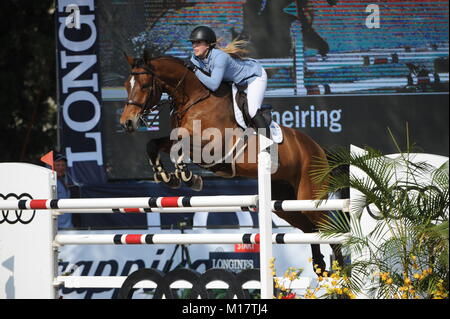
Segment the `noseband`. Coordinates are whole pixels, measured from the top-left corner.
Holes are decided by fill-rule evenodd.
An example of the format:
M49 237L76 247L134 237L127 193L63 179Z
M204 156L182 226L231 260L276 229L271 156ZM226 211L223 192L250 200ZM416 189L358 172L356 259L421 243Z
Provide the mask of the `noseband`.
M144 124L148 127L153 123L157 116L155 116L150 124L146 123L149 122L145 119L145 115L149 114L154 110L158 108L162 105L166 105L168 103L159 103L154 106L148 105L153 93L158 89L162 92L160 85L156 83L157 76L152 70L148 68L143 66L144 71L138 72L131 72L130 75L141 75L145 74L153 76L151 85L149 93L147 99L144 104L139 103L134 101L130 99L125 103L128 105L134 105L140 107L141 111L139 117ZM183 84L187 74L188 74L189 70L187 67L185 72L175 87L171 95L169 95L169 104L172 112L175 108L175 101L174 97L182 84ZM209 90L207 95L199 98L188 106L183 112L175 112L178 120L182 117L185 112L189 110L192 106L209 96ZM157 79L165 85L168 85L159 78Z

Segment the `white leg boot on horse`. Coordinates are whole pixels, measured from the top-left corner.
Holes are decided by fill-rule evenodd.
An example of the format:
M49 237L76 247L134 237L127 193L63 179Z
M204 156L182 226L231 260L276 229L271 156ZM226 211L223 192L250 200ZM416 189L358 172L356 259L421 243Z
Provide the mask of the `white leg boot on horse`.
M150 140L147 144L146 150L149 160L149 165L153 168L154 172L154 178L155 182L162 182L171 188L178 189L181 185L181 180L173 173L167 173L164 168L160 161L160 157L158 151L158 146L156 140Z
M183 157L180 157L175 164L175 173L176 177L186 183L186 185L195 191L201 191L203 188L203 181L202 177L191 172L187 167L187 166L182 160Z

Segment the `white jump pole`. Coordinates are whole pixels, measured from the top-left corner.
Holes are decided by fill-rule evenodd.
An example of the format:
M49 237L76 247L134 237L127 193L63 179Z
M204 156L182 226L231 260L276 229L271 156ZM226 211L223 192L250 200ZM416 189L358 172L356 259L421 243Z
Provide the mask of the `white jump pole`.
M276 200L271 202L271 206L273 211L323 211L338 210L342 211L347 212L349 211L350 199L329 199L321 201L317 200Z
M272 224L271 187L271 157L267 149L273 142L261 134L257 134L259 138L258 143L259 148L258 157L258 208L259 212L258 216L259 220L260 238L260 270L261 292L261 299L273 299L273 280L272 271L270 268L270 264L272 257Z
M189 207L159 208L161 207L153 208L115 208L93 209L74 209L54 210L54 212L58 214L71 213L87 214L98 213L119 213L123 214L146 213L191 213L214 212L255 212L257 211L256 207L227 206L218 206L216 207L212 206L210 207Z

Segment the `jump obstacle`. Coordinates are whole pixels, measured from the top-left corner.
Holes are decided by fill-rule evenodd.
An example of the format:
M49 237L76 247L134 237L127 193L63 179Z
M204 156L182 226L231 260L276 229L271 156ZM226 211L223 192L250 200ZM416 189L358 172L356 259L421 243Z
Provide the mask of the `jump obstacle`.
M58 248L62 245L96 245L219 244L260 243L260 283L255 286L261 289L261 299L271 299L273 294L273 278L269 263L272 256L272 244L334 244L343 242L346 237L323 239L316 233L309 234L289 233L283 234L272 233L271 211L276 210L290 211L309 210L339 210L350 211L350 199L324 201L320 204L312 200L293 200L271 201L271 166L269 153L264 149L260 149L258 156L258 195L236 196L190 196L168 197L55 199L56 189L56 177L54 172L42 167L24 163L0 163L0 193L4 197L0 201L0 248L3 265L13 265L0 269L0 288L14 282L14 298L56 298L58 286L66 284L74 289L79 282L81 287L89 287L90 280L96 287L103 278L106 284L101 287L116 287L123 279L113 279L109 277L92 279L72 276L58 276L57 271ZM259 233L229 234L96 234L83 235L57 234L56 217L62 213L163 213L196 212L201 211L215 212L234 211L259 211ZM1 289L0 298L11 298L5 289Z

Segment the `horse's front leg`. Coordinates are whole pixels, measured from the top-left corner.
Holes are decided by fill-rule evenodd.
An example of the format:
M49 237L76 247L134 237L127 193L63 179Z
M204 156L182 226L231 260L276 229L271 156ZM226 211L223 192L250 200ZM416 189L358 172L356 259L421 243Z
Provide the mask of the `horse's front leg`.
M149 163L154 171L154 178L155 182L162 182L168 186L172 188L179 188L181 185L181 181L175 174L170 172L166 172L160 160L159 151L167 147L172 142L167 138L160 139L155 139L148 141L146 149L149 160Z
M186 163L183 162L184 154L183 152L177 159L172 159L175 165L175 175L184 182L186 183L186 185L195 191L201 191L203 187L203 181L201 176L195 174L191 171L189 169L186 164Z

